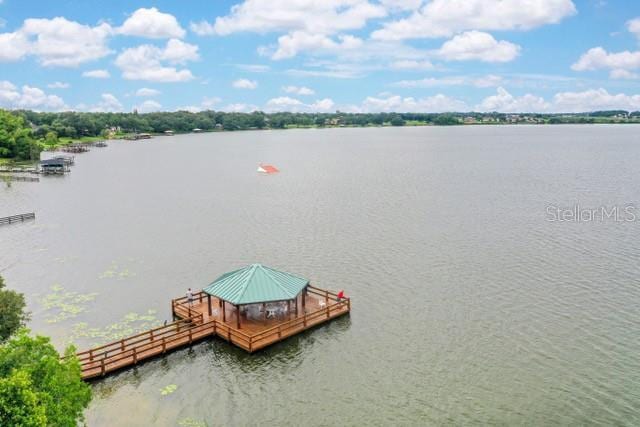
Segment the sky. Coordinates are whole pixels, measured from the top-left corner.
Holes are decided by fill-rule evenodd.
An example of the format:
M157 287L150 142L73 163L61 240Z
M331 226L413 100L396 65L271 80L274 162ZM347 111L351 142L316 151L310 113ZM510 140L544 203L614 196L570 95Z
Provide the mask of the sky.
M543 112L576 112L613 109L640 110L640 0L243 0L124 1L0 0L0 108L46 111L171 111L180 110L332 112L431 112L460 111Z

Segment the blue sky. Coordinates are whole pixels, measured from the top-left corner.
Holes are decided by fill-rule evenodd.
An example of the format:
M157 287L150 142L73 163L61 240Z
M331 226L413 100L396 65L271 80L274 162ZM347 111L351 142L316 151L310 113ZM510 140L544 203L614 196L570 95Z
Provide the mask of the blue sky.
M437 112L442 111L567 112L612 109L640 110L640 2L632 0L331 0L158 1L52 1L0 0L0 107L41 110L118 111L198 110L209 109L232 111L404 111Z

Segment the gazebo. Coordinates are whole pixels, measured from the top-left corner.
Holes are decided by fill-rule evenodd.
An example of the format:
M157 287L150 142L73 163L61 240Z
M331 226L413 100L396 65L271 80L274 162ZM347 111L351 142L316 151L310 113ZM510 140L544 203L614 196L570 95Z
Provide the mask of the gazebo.
M310 283L308 279L302 278L289 273L276 270L261 264L254 264L222 275L202 290L207 296L208 313L211 317L211 296L219 299L222 306L222 320L226 323L226 303L232 304L236 310L237 329L241 328L240 312L242 307L261 303L264 317L266 315L266 303L287 302L287 312L291 312L291 303L294 302L296 315L298 311L297 303L299 294L303 294L302 303L303 313L305 306L305 300L304 296Z

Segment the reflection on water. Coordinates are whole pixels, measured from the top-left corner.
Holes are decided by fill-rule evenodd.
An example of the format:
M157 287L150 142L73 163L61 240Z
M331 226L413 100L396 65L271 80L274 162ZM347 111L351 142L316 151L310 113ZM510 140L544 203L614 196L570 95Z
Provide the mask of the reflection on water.
M224 272L257 261L310 278L317 286L344 291L353 298L353 313L252 355L219 340L206 341L94 383L95 398L87 412L89 426L153 425L157 426L391 424L597 424L636 425L640 423L640 310L638 222L549 222L547 206L622 206L640 201L636 172L640 167L636 126L485 127L303 130L202 134L157 138L150 142L113 142L108 148L79 155L73 171L62 179L43 179L38 183L18 183L0 190L0 216L35 210L37 221L0 228L0 268L9 285L27 294L33 329L52 336L58 347L73 340L81 347L170 320L170 299L204 286ZM282 173L265 177L254 172L258 162L275 164ZM68 307L59 297L68 293Z

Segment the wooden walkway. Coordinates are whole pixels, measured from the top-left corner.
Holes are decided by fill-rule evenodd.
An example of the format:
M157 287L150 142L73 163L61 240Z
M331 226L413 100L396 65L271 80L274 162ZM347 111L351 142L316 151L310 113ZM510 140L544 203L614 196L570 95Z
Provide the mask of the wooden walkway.
M172 300L172 312L178 320L170 324L76 354L81 364L83 380L104 376L109 373L135 365L143 361L207 338L217 336L251 353L266 347L308 329L350 312L350 298L344 298L339 301L335 293L309 286L306 295L299 296L295 303L296 310L291 309L286 312L267 318L262 314L260 318L253 317L251 311L241 312L241 329L237 328L237 314L230 304L225 305L225 322L222 318L222 302L202 292L194 294L194 301L191 307L185 297ZM306 298L303 311L302 307L302 297Z
M35 213L26 213L24 214L20 214L6 217L0 218L0 225L5 224L9 224L18 222L22 222L26 220L33 219L35 219Z

